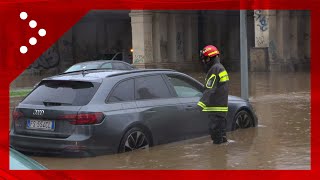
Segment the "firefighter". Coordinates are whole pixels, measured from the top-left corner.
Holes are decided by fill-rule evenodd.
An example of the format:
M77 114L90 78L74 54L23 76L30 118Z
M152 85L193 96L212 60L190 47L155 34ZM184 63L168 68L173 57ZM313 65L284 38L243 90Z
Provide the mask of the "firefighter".
M226 117L228 110L228 83L229 79L228 74L224 67L220 62L218 49L212 45L207 45L200 53L200 57L203 63L205 72L207 73L205 80L205 90L198 104L201 108L202 112L206 112L210 121L209 124L209 132L214 144L219 144L227 142L226 131Z

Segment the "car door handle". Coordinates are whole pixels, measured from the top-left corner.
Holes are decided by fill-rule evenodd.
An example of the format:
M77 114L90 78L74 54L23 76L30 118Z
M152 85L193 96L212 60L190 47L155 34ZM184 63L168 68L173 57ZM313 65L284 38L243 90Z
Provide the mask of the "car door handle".
M189 111L192 110L196 109L195 108L194 106L187 106L185 109Z
M155 113L157 111L151 110L147 110L146 113Z

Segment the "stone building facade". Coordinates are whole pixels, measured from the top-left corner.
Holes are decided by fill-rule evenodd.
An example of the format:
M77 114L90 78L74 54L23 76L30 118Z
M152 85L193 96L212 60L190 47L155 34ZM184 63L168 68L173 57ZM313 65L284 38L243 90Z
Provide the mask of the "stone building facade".
M200 69L199 56L199 50L207 44L216 45L221 52L221 58L223 63L229 71L240 71L240 30L239 11L230 10L222 11L154 11L141 10L123 11L106 11L100 10L90 12L56 42L52 47L36 60L34 64L30 66L27 72L36 73L58 73L75 63L85 61L100 59L107 59L116 53L121 53L122 59L142 68L168 68L186 71L196 71ZM310 70L310 11L266 10L255 10L247 12L247 23L249 66L251 71L287 71Z

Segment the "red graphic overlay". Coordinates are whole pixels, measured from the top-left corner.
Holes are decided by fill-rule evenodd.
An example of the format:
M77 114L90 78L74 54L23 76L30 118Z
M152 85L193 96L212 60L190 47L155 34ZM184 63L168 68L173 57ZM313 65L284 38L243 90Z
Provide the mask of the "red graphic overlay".
M319 140L320 126L319 120L320 114L319 108L320 102L320 76L319 72L320 62L320 49L319 45L320 35L320 2L316 0L266 0L262 1L254 0L243 1L237 0L200 0L196 1L192 0L149 0L145 1L137 0L68 0L1 0L0 5L0 74L1 79L0 92L0 105L1 109L0 114L1 121L0 132L0 155L1 159L0 172L0 179L87 179L100 178L117 179L122 178L139 179L143 178L148 179L172 179L176 178L187 179L216 179L220 178L235 179L302 179L318 179L320 173L319 164L320 144ZM8 156L9 144L9 89L10 83L59 38L89 11L93 9L110 9L114 10L133 9L186 9L190 10L209 9L213 10L218 9L222 10L231 9L235 10L240 9L274 9L311 10L311 97L311 145L311 170L297 171L292 170L288 171L283 170L259 171L223 171L219 170L205 171L166 171L158 170L144 171L140 170L134 171L55 171L9 171L9 164ZM27 17L24 21L20 17L21 12L27 12ZM29 23L32 20L36 21L36 27L31 28ZM45 30L45 35L40 37L39 33L40 28ZM27 46L27 52L21 53L21 46ZM29 41L32 36L36 39L36 44L32 39L32 46Z

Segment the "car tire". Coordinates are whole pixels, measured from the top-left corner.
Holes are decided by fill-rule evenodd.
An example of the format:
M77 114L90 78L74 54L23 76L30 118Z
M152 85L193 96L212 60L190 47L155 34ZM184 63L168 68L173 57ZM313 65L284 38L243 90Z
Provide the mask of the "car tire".
M124 135L119 146L118 152L120 153L132 151L138 149L146 149L152 146L151 142L150 137L143 129L136 127L132 127L134 128L129 129Z
M236 113L233 123L233 125L232 130L241 129L250 128L248 127L253 127L253 119L251 115L248 111L244 110L240 110L240 111Z

